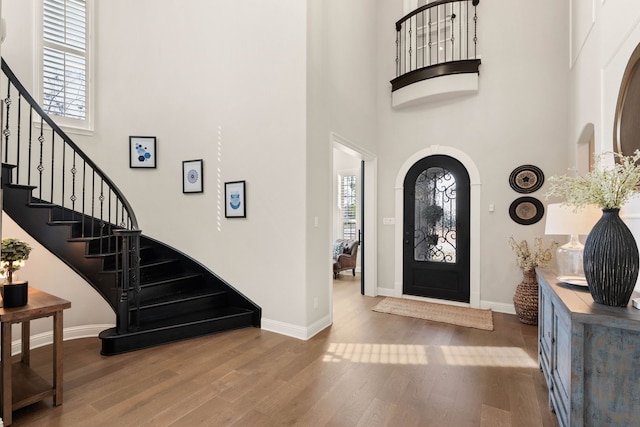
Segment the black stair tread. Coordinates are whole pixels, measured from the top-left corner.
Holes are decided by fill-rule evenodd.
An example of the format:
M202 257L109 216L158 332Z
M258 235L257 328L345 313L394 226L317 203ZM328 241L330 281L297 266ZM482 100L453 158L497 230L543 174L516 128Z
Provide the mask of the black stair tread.
M56 226L61 226L70 225L81 224L81 221L77 220L53 220L48 222L49 225Z
M126 333L126 335L138 335L146 333L150 331L166 329L170 329L176 327L182 327L186 325L213 322L226 318L241 317L245 316L249 317L249 321L246 325L251 326L251 321L252 311L247 309L236 307L229 307L215 308L185 313L179 316L142 323L137 330ZM103 338L111 336L116 337L122 335L117 333L115 328L101 332L100 336Z
M150 279L144 283L141 284L141 288L146 289L144 288L152 287L173 282L185 280L191 280L191 279L203 277L202 273L178 273L171 275L165 275L160 278Z
M42 202L29 202L28 205L29 207L40 208L50 208L58 206L54 204L49 202L45 202L41 201Z
M145 299L141 304L141 309L156 307L164 305L176 304L190 300L194 300L207 297L225 295L227 291L208 288L199 288L201 289L189 290L184 292L173 294L165 295L149 299ZM135 310L135 308L131 308L130 310Z
M38 188L37 186L20 184L6 183L3 185L10 188L18 189L22 189L31 190Z
M112 234L105 234L101 236L90 236L72 237L68 239L68 241L75 242L88 242L97 241L109 238L114 238L116 237ZM79 222L81 221L76 221Z
M150 262L146 262L146 260L142 258L140 265L140 269L146 269L161 266L164 264L168 264L176 262L180 261L176 259L161 259L159 260L155 259ZM120 273L121 269L115 270L117 269L109 269L104 271L100 273L107 273L111 274L116 273Z

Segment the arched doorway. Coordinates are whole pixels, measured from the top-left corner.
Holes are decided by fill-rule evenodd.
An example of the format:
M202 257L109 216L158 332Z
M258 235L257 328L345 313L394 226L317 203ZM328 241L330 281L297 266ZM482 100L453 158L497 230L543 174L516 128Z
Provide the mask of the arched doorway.
M418 161L429 156L440 155L452 157L461 163L467 171L469 178L469 282L469 303L455 302L448 303L480 308L480 190L481 186L480 175L477 167L473 161L467 154L456 148L445 146L433 145L415 153L406 160L400 168L396 176L395 191L395 217L397 221L394 240L395 255L394 290L393 295L401 298L404 294L403 288L403 276L404 264L403 253L404 231L401 222L404 217L404 187L405 179L409 171Z
M403 294L470 303L470 248L469 243L470 215L470 184L468 172L460 162L452 157L444 155L434 155L423 158L411 167L406 176L404 184L403 253Z

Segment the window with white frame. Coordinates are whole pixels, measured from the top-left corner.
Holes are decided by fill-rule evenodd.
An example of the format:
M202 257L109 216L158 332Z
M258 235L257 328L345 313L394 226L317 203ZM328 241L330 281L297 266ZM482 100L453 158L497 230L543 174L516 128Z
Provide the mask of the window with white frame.
M357 239L357 228L356 224L357 198L356 175L346 175L340 177L340 200L341 218L342 238L354 240Z
M43 109L50 115L56 116L58 124L88 129L90 128L90 61L88 35L90 21L90 0L43 0L42 5L40 65L40 93Z

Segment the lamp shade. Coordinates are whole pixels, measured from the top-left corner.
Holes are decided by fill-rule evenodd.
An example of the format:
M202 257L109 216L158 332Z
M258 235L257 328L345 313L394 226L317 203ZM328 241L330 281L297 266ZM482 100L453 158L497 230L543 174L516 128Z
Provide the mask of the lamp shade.
M597 207L591 205L579 208L572 206L559 204L548 204L546 212L545 234L550 235L587 235L601 216L603 212Z

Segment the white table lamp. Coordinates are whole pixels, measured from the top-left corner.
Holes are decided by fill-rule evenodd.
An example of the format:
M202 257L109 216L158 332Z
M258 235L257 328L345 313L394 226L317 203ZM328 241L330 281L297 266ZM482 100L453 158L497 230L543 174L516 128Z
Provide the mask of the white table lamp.
M548 204L546 211L545 235L570 235L569 242L558 247L556 254L557 271L559 281L586 286L583 267L583 254L584 246L579 239L579 235L587 235L591 230L602 214L601 210L595 206L588 206L577 209L573 206L558 204Z

